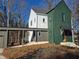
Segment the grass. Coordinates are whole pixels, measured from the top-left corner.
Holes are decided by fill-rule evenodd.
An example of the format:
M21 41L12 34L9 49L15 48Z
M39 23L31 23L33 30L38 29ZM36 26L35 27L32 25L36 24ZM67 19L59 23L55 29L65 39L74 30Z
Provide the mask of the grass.
M69 58L71 56L77 55L75 56L79 55L79 49L75 48L63 47L59 45L47 44L39 44L41 45L36 45L26 46L18 48L5 48L3 54L3 55L7 57L7 59L17 59L15 58L19 59L23 59L22 56L25 57L23 56L28 57L25 59L30 59L31 56L31 59L56 59L56 57L59 59L61 59L68 56L69 54Z
M6 58L7 56L7 59L15 59L26 54L27 55L30 53L32 53L40 48L49 48L53 46L49 44L39 44L41 45L37 45L25 46L17 48L5 48L3 54Z

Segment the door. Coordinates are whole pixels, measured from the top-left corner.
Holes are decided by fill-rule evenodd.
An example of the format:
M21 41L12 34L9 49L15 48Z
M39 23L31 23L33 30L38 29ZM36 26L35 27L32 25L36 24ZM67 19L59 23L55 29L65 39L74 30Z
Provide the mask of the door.
M3 37L4 39L3 35L0 35L0 48L3 48Z

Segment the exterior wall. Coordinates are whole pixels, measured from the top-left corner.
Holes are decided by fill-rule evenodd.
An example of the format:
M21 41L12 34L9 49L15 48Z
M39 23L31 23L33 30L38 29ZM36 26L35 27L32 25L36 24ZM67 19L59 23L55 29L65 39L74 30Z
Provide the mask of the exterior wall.
M28 38L29 40L27 41L31 42L33 34L33 31L29 31L29 35Z
M48 41L48 32L37 32L37 41Z
M53 35L53 31L54 33L53 29L54 25L53 27L53 15L54 11L51 11L48 15L48 39L50 43L53 43L54 42Z
M35 32L35 35L32 39L32 41L38 41L36 42L41 41L48 41L48 32L43 32L39 31L38 33L37 31L37 34ZM36 34L37 36L37 37L36 39Z
M7 31L0 31L0 48L6 48L7 46Z
M29 33L30 32L26 31L24 33L25 37L24 35L24 41L27 42L28 42L28 39Z
M29 28L36 28L37 27L36 22L37 24L37 16L35 12L31 9L29 20ZM29 31L28 41L31 42L32 37L33 35L33 31Z
M31 11L29 19L29 28L48 28L48 18L46 14L41 14L35 13L31 8ZM35 38L33 38L33 31L29 31L28 41L31 42L33 40L35 40ZM45 35L46 35L46 34L45 33ZM41 37L41 39L42 39L42 38Z
M31 9L29 20L29 28L48 28L48 18L46 14L44 14L38 13L40 14L36 13Z
M37 16L35 12L31 9L29 20L29 28L36 28L37 27L37 23L36 25L37 21Z
M49 35L49 40L51 43L60 44L58 43L63 42L63 36L62 36L60 31L60 27L63 27L65 29L71 29L71 12L63 1L60 1L62 2L58 4L54 10L49 13L48 12L49 22L48 20L49 24L48 22L49 26L49 31L48 29ZM65 19L64 17L65 20L62 20L62 13L66 14L65 15ZM71 41L71 36L68 36L67 39L70 43L72 40ZM52 29L52 30L51 31L51 29Z
M42 14L37 16L38 22L38 28L48 28L48 18L46 14L44 15Z

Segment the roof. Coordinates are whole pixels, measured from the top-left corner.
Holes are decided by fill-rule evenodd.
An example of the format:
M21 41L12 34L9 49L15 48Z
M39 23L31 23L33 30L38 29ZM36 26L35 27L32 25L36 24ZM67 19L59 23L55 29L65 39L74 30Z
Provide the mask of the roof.
M53 10L59 5L60 5L61 1L62 2L66 4L64 0L61 0L56 6L48 10L49 9L42 9L36 8L32 8L36 13L41 14L47 14ZM70 10L67 5L66 5L69 10Z
M40 14L44 14L48 11L47 10L36 8L32 8L36 13Z
M61 2L65 3L66 7L70 10L66 4L64 0L61 0L57 5L46 13L47 14L53 10L59 5L60 5Z

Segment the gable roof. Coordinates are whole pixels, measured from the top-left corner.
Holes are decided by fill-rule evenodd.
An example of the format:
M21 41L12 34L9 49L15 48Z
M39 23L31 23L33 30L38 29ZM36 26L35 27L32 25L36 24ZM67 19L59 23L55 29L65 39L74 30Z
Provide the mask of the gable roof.
M49 9L44 9L32 8L37 14L47 14L53 10L59 5L62 3L64 3L67 8L71 11L69 8L66 4L64 0L61 0L56 6L51 9L47 10Z
M46 13L47 14L53 10L59 5L62 3L64 3L67 8L71 11L67 5L66 4L64 0L61 0L57 5Z
M39 13L44 14L42 13L46 14L47 10L35 8L32 8L35 12L39 14Z

